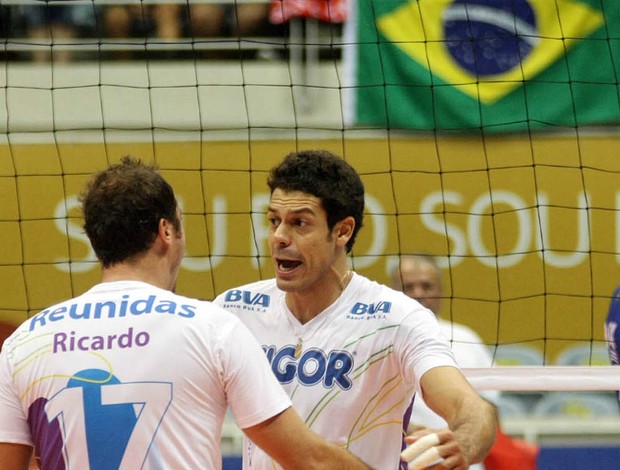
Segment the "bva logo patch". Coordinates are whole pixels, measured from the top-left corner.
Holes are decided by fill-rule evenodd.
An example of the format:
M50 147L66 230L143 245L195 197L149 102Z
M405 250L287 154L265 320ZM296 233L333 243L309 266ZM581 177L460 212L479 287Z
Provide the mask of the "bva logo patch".
M381 301L376 304L373 303L367 304L359 302L354 305L349 313L356 315L370 314L381 313L390 313L392 303L387 301Z
M253 294L249 291L237 290L231 290L226 293L225 297L225 301L230 302L235 302L242 301L244 304L256 306L260 306L265 308L269 306L270 302L270 296L268 295L259 293Z

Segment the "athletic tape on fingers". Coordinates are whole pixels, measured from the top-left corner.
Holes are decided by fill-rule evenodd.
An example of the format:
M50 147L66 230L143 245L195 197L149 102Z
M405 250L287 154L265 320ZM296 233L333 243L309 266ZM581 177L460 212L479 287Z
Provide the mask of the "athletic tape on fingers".
M421 470L425 468L438 461L443 460L440 455L438 451L437 447L432 447L421 454L411 462L407 465L409 470Z
M410 445L401 452L401 460L409 462L424 452L432 448L440 443L439 436L435 433L434 433L423 436Z

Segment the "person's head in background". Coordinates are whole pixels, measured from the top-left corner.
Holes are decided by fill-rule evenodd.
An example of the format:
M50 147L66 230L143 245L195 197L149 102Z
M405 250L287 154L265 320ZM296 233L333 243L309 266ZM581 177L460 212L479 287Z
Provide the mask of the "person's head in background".
M396 263L391 273L392 283L392 287L403 292L410 297L415 299L438 316L439 314L442 296L442 287L441 270L438 265L436 259L432 256L427 254L401 255L399 263Z

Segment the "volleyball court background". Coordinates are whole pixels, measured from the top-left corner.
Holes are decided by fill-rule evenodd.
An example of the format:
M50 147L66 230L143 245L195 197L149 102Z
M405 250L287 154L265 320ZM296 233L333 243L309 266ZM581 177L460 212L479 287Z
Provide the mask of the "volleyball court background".
M524 61L486 78L449 69L432 53L425 64L419 53L452 44L441 40L441 17L457 24L465 1L415 2L357 2L344 31L339 25L294 22L277 37L218 39L230 50L263 49L275 51L268 60L247 56L220 61L202 59L199 52L213 42L182 38L178 47L194 51L179 61L160 58L156 52L164 46L151 38L138 44L144 55L137 61L108 61L104 52L117 46L107 39L82 40L85 59L66 64L33 64L10 54L0 72L0 140L0 320L14 326L48 305L79 294L99 280L99 267L81 229L77 195L91 174L129 153L157 163L176 190L183 206L188 245L178 284L180 294L209 299L229 287L272 276L266 239L267 171L289 151L323 147L343 156L359 170L367 189L367 218L351 258L356 272L388 284L388 272L401 254L424 251L438 256L444 268L445 294L443 316L477 330L502 364L518 364L517 356L502 357L513 345L534 352L528 364L551 366L563 362L569 349L580 346L585 352L569 365L607 365L603 329L610 298L620 278L620 195L617 122L620 115L618 93L618 8L612 1L514 1L514 21L526 29L527 46L518 46ZM7 38L6 51L21 51L25 45L54 48L80 47L80 40L38 45L23 38ZM563 7L595 19L581 20L564 36ZM411 15L427 28L428 39L407 35ZM406 58L418 61L414 75L394 75ZM595 61L577 66L570 54L576 52ZM355 20L378 29L363 38ZM553 43L555 53L550 59L534 52ZM564 73L548 77L548 68L563 62ZM582 49L594 43L598 48L595 56ZM489 8L490 2L479 0L469 4ZM522 95L521 106L505 103ZM598 107L608 114L596 115L589 111ZM534 53L535 65L523 65ZM419 83L410 80L426 70ZM409 104L407 90L417 93Z

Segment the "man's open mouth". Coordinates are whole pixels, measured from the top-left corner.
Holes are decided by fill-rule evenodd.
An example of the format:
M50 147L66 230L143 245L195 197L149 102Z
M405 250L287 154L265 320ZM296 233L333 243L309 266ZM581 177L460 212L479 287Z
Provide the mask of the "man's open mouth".
M300 261L290 260L286 260L279 259L277 262L278 268L283 271L288 271L292 270L296 268L302 264Z

